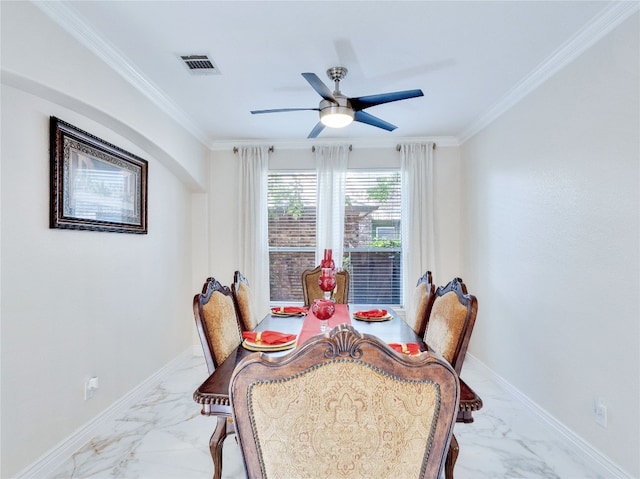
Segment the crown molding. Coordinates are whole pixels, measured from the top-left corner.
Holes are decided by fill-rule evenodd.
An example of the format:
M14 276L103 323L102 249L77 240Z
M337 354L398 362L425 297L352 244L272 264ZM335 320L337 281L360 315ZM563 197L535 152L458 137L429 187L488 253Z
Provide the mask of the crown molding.
M545 60L524 79L516 85L486 112L464 129L458 137L461 144L465 143L470 138L485 128L512 107L584 52L628 18L640 9L640 1L625 1L623 2L616 2L606 7L593 19Z
M280 149L303 149L313 145L313 140L248 140L236 141L232 140L212 141L208 138L207 133L203 130L178 106L165 94L141 73L135 67L120 51L90 28L84 19L63 3L59 2L33 1L35 5L81 44L101 59L111 68L142 93L159 108L173 118L178 123L212 151L231 149L235 146L263 144L275 145ZM324 144L347 143L368 148L378 148L395 147L398 142L393 140L363 139L329 139L322 142ZM454 137L431 137L427 138L403 138L400 142L435 142L442 146L459 146L459 141Z
M325 144L345 143L368 148L381 148L394 147L399 142L417 142L432 141L441 146L459 146L485 128L607 34L640 9L640 1L614 1L590 22L550 56L477 119L471 123L457 136L394 139L329 139L321 142ZM61 2L51 2L35 1L35 5L78 41L96 55L155 104L212 151L219 151L243 145L268 144L273 145L280 149L299 149L310 147L314 142L310 140L237 140L211 141L203 130L179 107L130 63L123 54L89 28L83 18Z
M171 117L186 130L199 140L203 145L207 145L207 134L179 107L164 93L137 70L121 52L91 29L83 18L63 3L54 1L34 1L33 4L49 17L82 45L100 58L112 69L143 94L154 104Z

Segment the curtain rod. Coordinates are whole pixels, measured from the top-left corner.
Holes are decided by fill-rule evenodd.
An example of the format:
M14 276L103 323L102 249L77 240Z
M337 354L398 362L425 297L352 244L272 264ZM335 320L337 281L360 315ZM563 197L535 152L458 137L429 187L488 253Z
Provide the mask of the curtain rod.
M315 146L312 146L311 151L314 152L315 152L316 148ZM349 151L352 151L352 145L349 145Z
M233 153L236 154L238 152L239 148L237 147L233 147ZM274 146L270 146L268 150L270 152L274 152Z
M396 146L396 151L400 151L401 150L401 146L402 145L398 144ZM436 148L436 143L434 143L436 142L432 143L432 149L435 150Z

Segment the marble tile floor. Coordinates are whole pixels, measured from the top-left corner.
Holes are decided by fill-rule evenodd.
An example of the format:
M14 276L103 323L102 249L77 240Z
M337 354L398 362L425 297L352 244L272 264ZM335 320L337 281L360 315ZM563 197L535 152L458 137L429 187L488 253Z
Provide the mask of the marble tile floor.
M170 479L211 478L214 470L207 445L214 425L213 418L201 416L199 407L192 399L193 390L208 376L202 356L194 356L184 368L175 372L153 389L148 400L134 405L114 425L111 433L95 437L47 477L54 478L113 478ZM460 446L460 454L455 471L455 479L523 478L528 479L608 479L592 460L569 446L561 435L501 389L491 378L484 377L480 368L474 366L473 361L466 361L462 376L483 398L484 408L475 414L474 424L457 424L455 430ZM245 478L240 452L233 435L226 440L223 450L223 479Z

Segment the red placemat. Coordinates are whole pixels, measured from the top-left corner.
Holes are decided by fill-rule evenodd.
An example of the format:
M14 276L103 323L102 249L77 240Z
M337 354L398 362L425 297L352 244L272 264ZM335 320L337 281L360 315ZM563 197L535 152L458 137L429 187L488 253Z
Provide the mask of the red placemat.
M311 337L316 335L321 334L320 327L320 321L313 313L310 308L308 313L304 321L300 332L298 336L297 346L302 344ZM331 329L340 324L351 324L351 320L347 304L335 304L335 313L329 320L329 328Z

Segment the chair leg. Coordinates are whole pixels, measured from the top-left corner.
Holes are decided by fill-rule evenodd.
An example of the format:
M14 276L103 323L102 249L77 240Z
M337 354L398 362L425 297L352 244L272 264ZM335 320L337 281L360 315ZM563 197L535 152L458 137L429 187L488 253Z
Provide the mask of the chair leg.
M454 479L453 473L455 464L457 460L459 452L459 444L454 434L452 437L447 455L445 462L445 479Z
M216 421L216 426L210 439L210 450L213 461L214 467L213 479L221 479L222 475L222 449L223 443L227 435L227 417L221 416L217 416Z

